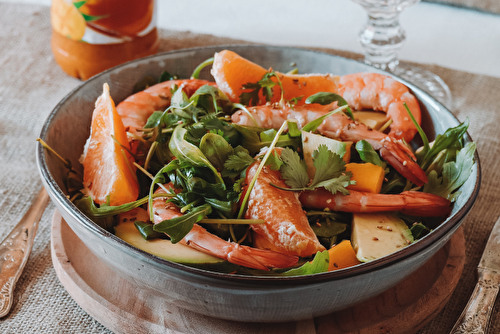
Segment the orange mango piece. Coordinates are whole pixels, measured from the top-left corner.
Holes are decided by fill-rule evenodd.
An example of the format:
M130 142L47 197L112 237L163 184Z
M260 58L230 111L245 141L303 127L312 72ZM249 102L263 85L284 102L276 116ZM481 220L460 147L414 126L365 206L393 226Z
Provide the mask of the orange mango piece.
M346 189L356 191L374 193L380 193L380 192L385 175L385 171L382 167L369 163L350 163L346 165L346 172L352 172L352 179L356 181L356 185L349 185Z
M344 240L328 250L329 254L329 266L328 271L331 271L344 268L350 267L361 263L357 258L354 250L349 240Z

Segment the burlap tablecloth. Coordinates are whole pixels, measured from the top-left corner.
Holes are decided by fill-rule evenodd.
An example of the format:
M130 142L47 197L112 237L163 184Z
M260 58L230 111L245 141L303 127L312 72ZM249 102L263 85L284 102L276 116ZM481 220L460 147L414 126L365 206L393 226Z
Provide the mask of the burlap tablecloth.
M4 238L27 209L41 186L35 162L35 141L45 119L57 102L81 82L65 75L55 63L50 48L49 7L0 3L0 218L0 239ZM437 66L424 66L448 82L454 98L453 112L461 121L469 116L471 123L469 132L477 144L482 165L483 183L477 203L463 225L467 241L467 260L462 278L451 300L441 313L419 333L424 334L448 333L468 300L476 281L476 267L492 226L500 213L500 169L500 137L498 130L500 115L498 96L500 89L500 79L456 71ZM0 321L0 333L110 333L106 329L84 312L72 299L59 282L52 266L50 252L50 222L55 207L51 204L43 215L30 259L16 287L16 295L12 312ZM162 31L161 51L198 46L243 43L235 40L185 32ZM322 51L350 57L357 55L323 49ZM500 332L500 321L494 321L494 332Z
M484 12L496 14L500 14L500 1L496 0L423 0L423 1L448 5L470 9L472 9Z

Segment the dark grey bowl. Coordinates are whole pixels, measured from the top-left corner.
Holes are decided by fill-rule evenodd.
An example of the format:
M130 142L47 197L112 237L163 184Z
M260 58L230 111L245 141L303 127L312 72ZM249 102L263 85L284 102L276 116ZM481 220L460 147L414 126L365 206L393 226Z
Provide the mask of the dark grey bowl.
M60 161L39 146L37 152L37 162L43 183L60 213L79 238L101 259L122 276L150 290L152 294L163 296L166 301L191 311L214 317L240 321L267 322L289 321L310 318L346 308L376 295L395 285L420 267L447 242L463 221L477 197L480 183L480 172L478 156L471 176L462 188L462 194L453 209L451 216L428 236L398 252L369 263L328 273L298 277L249 277L211 272L186 266L161 259L137 249L99 227L83 214L68 200L63 191L65 170ZM343 74L365 71L380 71L361 63L327 54L294 48L259 46L219 46L182 50L160 54L128 63L112 69L92 78L73 91L56 106L44 124L40 137L64 157L71 159L74 166L79 166L78 160L89 133L91 117L95 100L101 94L103 82L109 83L113 99L118 102L131 94L133 85L147 74L157 75L165 70L187 78L199 63L213 56L214 52L228 48L263 66L285 71L290 69L290 63L296 63L303 74L309 72ZM417 96L422 106L424 128L430 138L451 126L455 126L460 123L445 107L416 87L405 82ZM206 78L210 77L207 70Z

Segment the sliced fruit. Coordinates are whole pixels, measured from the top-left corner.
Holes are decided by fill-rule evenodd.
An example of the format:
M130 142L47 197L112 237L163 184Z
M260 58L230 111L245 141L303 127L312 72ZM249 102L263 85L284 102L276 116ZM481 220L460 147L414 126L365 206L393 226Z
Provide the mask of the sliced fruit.
M332 271L353 266L361 263L357 258L354 250L349 240L344 240L328 250L329 254L329 266L328 271Z
M352 180L356 181L356 185L350 185L346 188L349 190L352 190L364 192L376 193L380 193L381 188L385 177L385 172L383 168L379 166L369 163L349 163L345 166L347 172L352 172Z
M302 145L303 150L304 160L307 166L308 174L311 179L315 173L315 168L313 164L312 154L321 144L326 145L329 150L341 156L343 160L347 163L350 161L351 151L352 142L344 142L335 140L330 138L304 131L302 131Z
M404 222L392 213L353 213L351 241L357 257L360 262L368 262L377 259L395 252L411 244L414 240L410 230Z
M84 149L81 161L84 168L84 182L85 192L98 204L106 203L109 196L109 204L115 206L137 200L139 192L139 186L135 174L135 170L132 164L133 159L128 152L129 145L125 129L121 119L116 110L115 105L109 93L109 86L105 83L103 87L103 94L97 99L92 117L91 132Z
M240 56L233 51L225 50L215 54L213 67L211 72L218 86L229 98L232 102L240 102L240 96L245 90L242 86L248 83L257 83L269 71L262 67ZM289 100L299 97L304 97L296 104L300 105L304 104L307 97L319 92L337 92L337 84L340 77L329 74L306 74L302 75L294 74L285 74L276 72L283 86L285 100ZM273 87L273 95L272 102L278 102L281 96L279 85ZM259 104L265 104L266 100L261 94ZM277 82L276 77L272 80Z
M53 30L65 37L75 40L81 40L85 33L86 23L85 19L75 6L74 6L70 0L53 0L51 6L51 23Z
M386 114L382 112L370 111L354 111L353 113L355 120L373 129L378 129L388 121L387 115Z

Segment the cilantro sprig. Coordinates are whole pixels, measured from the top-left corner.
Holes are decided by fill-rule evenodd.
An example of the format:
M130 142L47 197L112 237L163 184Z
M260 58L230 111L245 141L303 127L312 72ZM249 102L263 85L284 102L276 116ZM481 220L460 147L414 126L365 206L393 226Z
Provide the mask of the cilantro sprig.
M303 160L300 159L298 153L288 148L284 148L279 158L282 162L280 170L286 184L291 188L286 188L273 184L271 185L283 190L292 191L313 190L317 188L323 187L333 194L339 192L345 195L350 194L346 187L356 182L351 180L352 172L346 172L345 163L339 155L329 150L326 145L321 144L312 154L313 162L316 172L311 182L307 173L307 167ZM274 156L275 160L279 157Z

